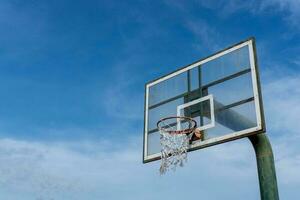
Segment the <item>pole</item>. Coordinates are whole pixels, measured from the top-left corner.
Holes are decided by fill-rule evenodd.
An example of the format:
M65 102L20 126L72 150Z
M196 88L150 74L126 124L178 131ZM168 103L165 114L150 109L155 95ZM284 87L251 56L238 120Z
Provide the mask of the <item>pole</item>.
M278 192L276 175L275 168L274 159L271 145L267 136L264 132L260 134L256 134L256 135L249 136L249 138L254 148L256 155L258 173L259 181L260 188L261 200L279 200L279 196Z

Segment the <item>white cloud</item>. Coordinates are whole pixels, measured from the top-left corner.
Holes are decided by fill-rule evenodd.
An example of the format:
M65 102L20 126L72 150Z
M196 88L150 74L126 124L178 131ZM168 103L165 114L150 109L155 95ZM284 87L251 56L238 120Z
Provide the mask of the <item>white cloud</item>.
M45 144L33 142L18 141L10 139L4 139L0 140L0 168L1 186L2 198L6 191L11 191L17 194L22 193L30 199L100 199L117 199L121 196L125 199L133 199L132 192L136 192L134 198L153 199L158 198L158 196L167 197L170 191L174 191L174 198L187 195L184 193L176 193L176 185L170 185L170 182L181 184L188 181L192 185L183 185L181 189L192 190L196 190L200 186L207 187L206 184L215 186L214 181L221 185L224 181L216 181L221 177L231 177L230 184L235 180L246 182L256 180L250 177L256 171L253 165L254 156L252 160L247 159L249 145L238 143L234 143L213 148L204 152L190 154L190 159L185 168L178 169L176 173L170 172L166 177L160 177L158 173L158 163L143 165L141 163L141 138L140 138L125 141L125 147L117 149L109 147L120 144L115 144L111 141L99 142L87 142L82 141L74 143L59 143ZM230 189L215 195L216 200L222 194L230 195ZM213 176L212 180L199 183L199 176L203 179L207 179L211 176ZM190 176L200 167L201 170L198 176ZM208 190L203 192L203 196L207 196L211 193ZM160 191L159 194L152 191ZM193 193L187 194L192 197ZM237 148L240 152L235 152ZM18 198L14 196L10 198Z
M105 110L107 115L115 118L116 119L126 119L137 120L142 118L143 106L140 102L143 98L141 91L136 90L136 84L141 84L137 80L133 78L132 74L129 74L130 65L133 65L134 61L130 60L131 61L123 61L118 64L115 70L116 71L112 81L117 84L111 84L106 87L103 91L101 98L102 99L101 104L102 108ZM135 73L135 70L132 70L132 73ZM122 66L122 68L118 67L118 66ZM142 88L141 86L137 88Z
M204 21L200 19L196 20L187 20L186 23L187 28L195 35L196 41L195 48L202 51L207 50L211 51L212 52L220 49L220 47L217 43L219 36L218 32Z
M297 65L300 66L300 58L298 58L294 60L291 62Z
M263 93L265 98L266 115L267 121L270 127L270 130L280 134L281 135L297 136L299 137L299 133L298 130L300 129L299 118L300 108L299 104L300 94L300 87L299 89L300 81L300 76L289 76L281 77L273 73L272 81L269 81L264 87Z
M107 151L108 143L102 142L83 142L75 144L69 143L64 143L46 144L31 142L19 141L8 139L2 139L0 142L0 183L2 190L11 190L17 192L21 192L32 195L30 199L33 197L44 199L84 199L77 196L81 194L95 193L94 200L102 194L96 190L105 190L105 185L118 185L125 182L131 176L129 169L139 156L137 154L128 143L126 149L122 149L122 151L112 152ZM113 144L109 143L110 147Z
M285 12L286 14L286 19L289 23L295 27L297 27L299 24L300 12L300 4L298 0L266 0L268 1L263 1L261 5L261 9L264 10L269 9L273 9L274 11L278 11Z
M222 16L226 16L237 12L244 11L248 11L254 15L267 13L271 13L275 15L279 14L280 13L285 16L284 19L287 22L294 28L298 29L300 14L300 5L299 0L268 0L259 2L251 0L249 1L236 0L233 0L229 1L223 1L222 5L219 3L218 9L222 9L221 10L220 12Z
M286 22L294 28L298 29L300 14L300 5L299 0L271 0L259 1L251 0L245 1L241 0L219 1L212 0L212 1L201 0L197 0L192 2L190 6L200 6L208 9L215 10L217 15L223 18L228 17L239 12L249 12L255 15L260 14L269 13L277 15L279 13L285 16L284 18ZM187 13L189 9L188 5L181 1L165 1L167 4Z
M22 193L30 199L120 199L130 199L135 198L154 199L159 196L167 198L170 194L170 190L174 192L173 197L178 200L180 196L188 196L192 197L195 194L175 191L178 185L169 183L176 183L180 184L183 190L195 190L202 186L209 184L213 185L214 181L221 177L231 177L230 184L237 180L244 182L255 182L255 178L250 177L255 171L253 160L247 159L249 146L237 143L216 147L199 154L190 154L190 162L186 164L185 168L178 169L176 173L170 172L166 177L160 177L158 173L158 163L143 165L141 161L141 144L134 139L130 143L126 142L126 148L111 152L106 150L108 144L91 142L83 145L80 149L89 148L89 153L74 150L73 147L82 145L81 143L73 144L64 143L56 144L47 144L19 141L8 139L2 139L0 142L0 167L1 187L2 197L5 197L5 191L12 191L17 194ZM231 189L215 195L216 199L222 194L229 195ZM203 190L203 196L208 196L211 192ZM198 182L200 178L207 181ZM191 185L183 184L189 181ZM241 150L238 152L234 151L237 148ZM197 172L197 176L190 176ZM212 176L211 181L206 180ZM159 194L155 192L159 190Z
M193 3L191 4L186 4L185 2L181 1L173 1L165 0L164 2L166 5L179 11L182 15L183 22L186 28L194 35L195 41L194 48L199 51L205 51L210 50L208 51L213 52L220 49L220 47L218 43L220 36L215 27L214 27L210 24L208 24L205 20L198 17L199 18L194 18L192 14L190 13L190 9L189 7L194 5ZM196 3L208 8L213 8L214 3L210 1L200 1ZM219 4L216 1L215 4Z

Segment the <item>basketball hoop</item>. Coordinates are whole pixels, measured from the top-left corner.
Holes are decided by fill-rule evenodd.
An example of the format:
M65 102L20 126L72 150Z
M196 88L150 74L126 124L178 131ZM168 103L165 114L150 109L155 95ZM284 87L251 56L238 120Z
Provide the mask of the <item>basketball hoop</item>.
M183 166L187 159L187 152L190 141L193 134L197 126L197 122L193 119L188 117L173 116L171 117L167 117L162 119L157 122L157 127L160 132L160 141L162 149L161 150L161 159L160 174L162 175L166 173L170 169L176 170L176 166Z

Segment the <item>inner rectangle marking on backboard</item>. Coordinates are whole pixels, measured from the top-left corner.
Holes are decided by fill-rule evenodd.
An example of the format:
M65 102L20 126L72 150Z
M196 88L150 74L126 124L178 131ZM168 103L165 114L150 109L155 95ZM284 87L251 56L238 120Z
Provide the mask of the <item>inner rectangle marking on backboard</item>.
M213 95L211 94L206 96L205 96L187 103L177 106L177 116L181 116L181 110L182 110L193 105L203 102L207 100L209 100L210 104L210 123L202 126L200 126L196 127L200 130L205 130L209 128L211 128L215 126L215 121L214 108ZM181 130L180 123L177 123L177 130Z

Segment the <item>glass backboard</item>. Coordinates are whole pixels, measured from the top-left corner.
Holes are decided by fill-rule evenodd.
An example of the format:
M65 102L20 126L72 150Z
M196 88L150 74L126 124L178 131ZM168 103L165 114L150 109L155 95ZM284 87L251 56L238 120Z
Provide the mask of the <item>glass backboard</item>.
M183 116L190 117L196 120L198 128L203 131L204 137L200 139L192 141L189 147L189 151L198 149L222 143L265 131L264 119L262 105L260 87L256 58L254 38L251 38L208 57L146 84L145 105L144 138L143 163L160 159L160 134L156 124L162 118L173 116Z

